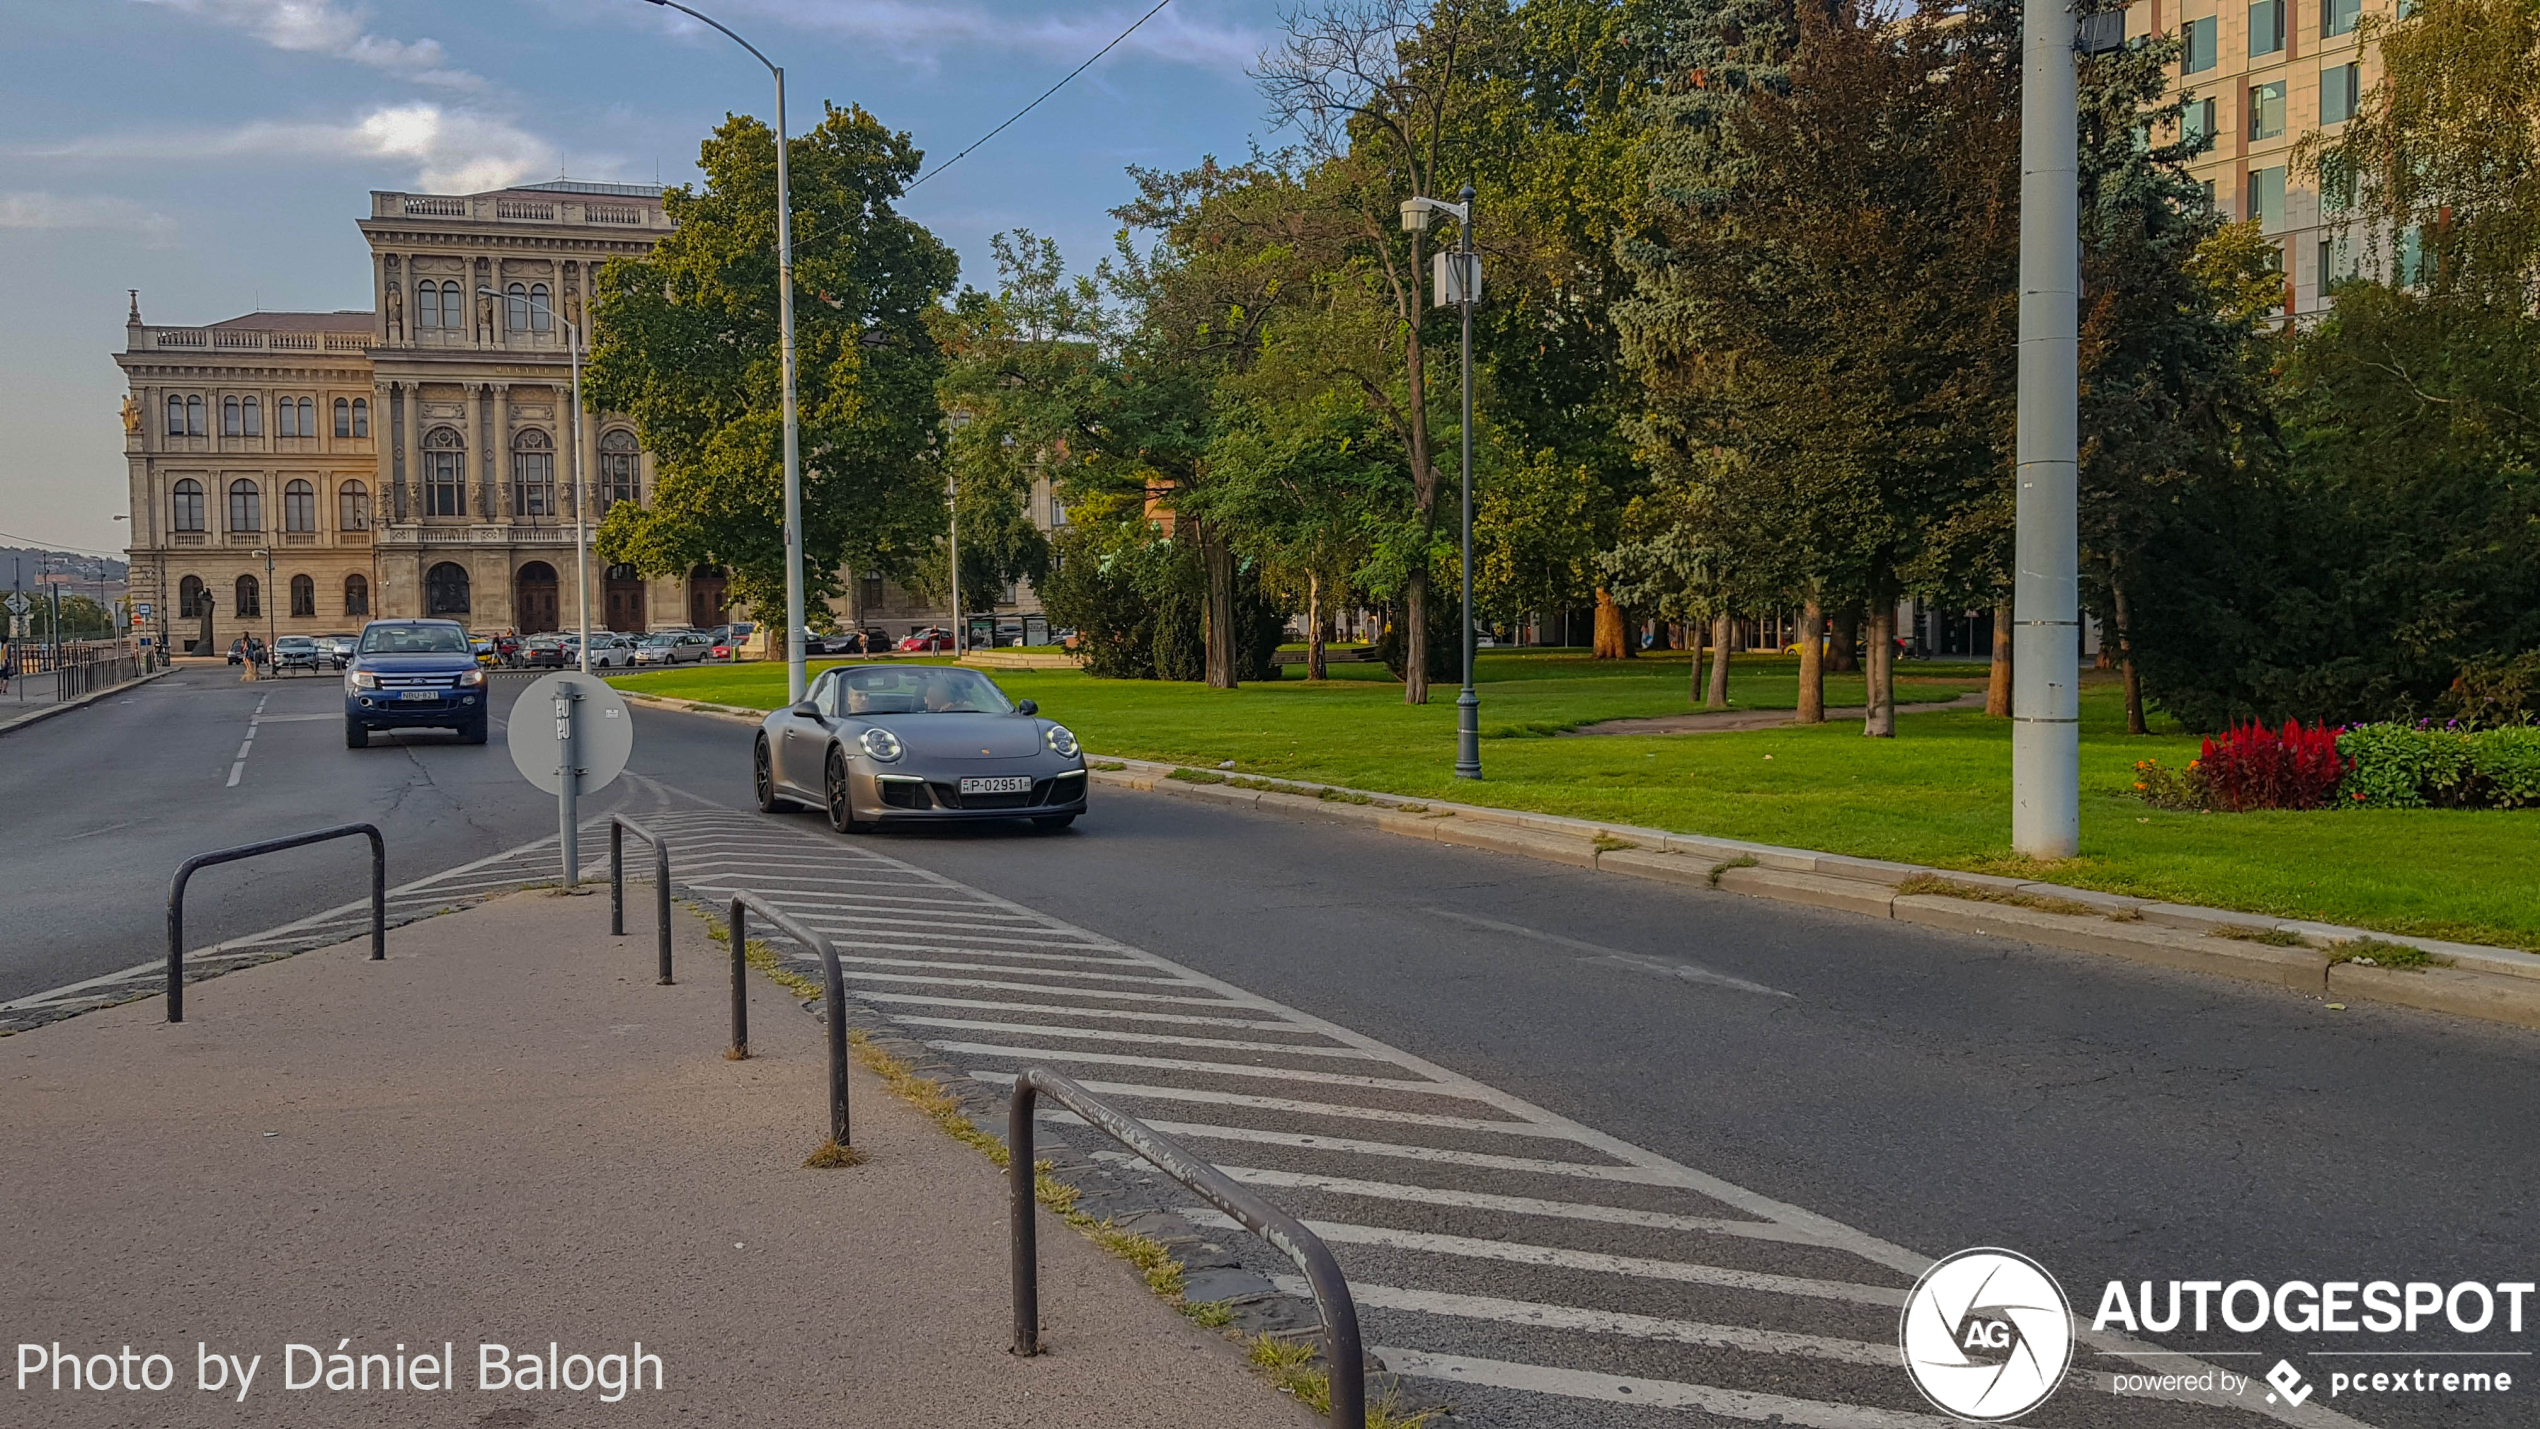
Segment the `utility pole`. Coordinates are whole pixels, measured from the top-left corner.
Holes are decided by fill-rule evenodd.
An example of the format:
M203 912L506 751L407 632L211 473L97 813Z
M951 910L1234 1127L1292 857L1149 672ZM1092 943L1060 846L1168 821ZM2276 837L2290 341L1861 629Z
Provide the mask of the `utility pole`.
M2021 216L2013 665L2013 847L2037 860L2070 858L2078 852L2078 696L2077 487L2079 239L2076 24L2067 0L2024 0Z

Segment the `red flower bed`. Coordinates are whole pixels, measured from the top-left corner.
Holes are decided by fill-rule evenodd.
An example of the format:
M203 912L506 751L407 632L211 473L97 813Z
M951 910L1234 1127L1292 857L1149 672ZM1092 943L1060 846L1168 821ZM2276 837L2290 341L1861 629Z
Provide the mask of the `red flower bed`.
M2254 723L2233 726L2222 739L2205 738L2198 764L2212 808L2234 812L2263 809L2319 809L2330 805L2339 782L2351 765L2338 751L2337 740L2341 730L2323 725L2305 730L2297 720L2289 720L2279 732Z

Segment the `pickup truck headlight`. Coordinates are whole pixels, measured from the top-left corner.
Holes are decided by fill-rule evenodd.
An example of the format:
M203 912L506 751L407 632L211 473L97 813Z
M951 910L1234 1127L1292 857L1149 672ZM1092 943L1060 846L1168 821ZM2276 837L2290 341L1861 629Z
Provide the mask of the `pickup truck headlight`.
M1079 742L1069 729L1062 725L1052 724L1045 733L1045 741L1050 749L1063 757L1075 758L1080 752Z
M359 689L375 689L379 687L378 677L373 672L358 669L351 672L348 677L348 683L351 687Z
M859 742L864 752L874 760L885 763L894 762L901 758L904 751L902 744L892 732L885 728L873 727L865 730L859 737Z
M487 676L483 668L473 668L461 673L456 680L459 686L481 686L486 682Z

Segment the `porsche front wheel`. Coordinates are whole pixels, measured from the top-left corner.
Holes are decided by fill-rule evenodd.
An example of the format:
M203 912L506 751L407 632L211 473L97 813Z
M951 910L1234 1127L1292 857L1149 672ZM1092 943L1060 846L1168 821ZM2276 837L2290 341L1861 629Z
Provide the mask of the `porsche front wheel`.
M849 785L847 760L842 750L833 745L826 758L824 789L827 816L832 827L838 832L851 834L869 832L873 825L855 818Z

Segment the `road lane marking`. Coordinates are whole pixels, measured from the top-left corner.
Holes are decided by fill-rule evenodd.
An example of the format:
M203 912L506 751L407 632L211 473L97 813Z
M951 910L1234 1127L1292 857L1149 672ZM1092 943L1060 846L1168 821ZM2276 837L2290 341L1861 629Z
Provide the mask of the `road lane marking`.
M1040 1024L1020 1024L973 1020L895 1015L892 1020L902 1024L960 1030L1056 1036L1102 1041L1214 1049L1229 1051L1252 1051L1365 1060L1381 1060L1360 1049L1321 1047L1303 1044L1224 1039L1142 1032L1073 1028Z
M246 734L236 754L224 787L231 788L237 787L241 780L246 763L250 755L260 719L271 696L269 692L260 698L250 717Z
M1430 915L1625 962L1683 980L1775 997L1792 998L1790 993L1680 960L1658 959L1520 925L1448 909L1431 907L1421 910Z
M1260 1030L1292 1030L1291 1024L1276 1020L1210 1017L1196 1014L1171 1014L1024 1002L953 998L917 994L863 993L864 1000L883 1003L920 1005L988 1011L1010 1011L1075 1015L1116 1020Z
M1618 1311L1414 1289L1353 1281L1348 1288L1357 1306L1499 1322L1530 1327L1615 1335L1751 1353L1790 1355L1887 1368L1902 1368L1903 1362L1898 1346L1789 1332L1677 1320ZM1283 1292L1310 1297L1310 1284L1301 1276L1273 1275L1272 1284Z
M1309 1115L1324 1115L1451 1130L1497 1133L1566 1140L1574 1139L1564 1128L1531 1122L1507 1121L1403 1111L1387 1107L1321 1102L1214 1090L1089 1079L1077 1079L1088 1091L1150 1100L1183 1101ZM969 1069L963 1074L982 1083L1011 1087L1016 1074L992 1069Z
M1249 1007L1253 1004L1231 1002L1224 998L1141 993L1105 988L1055 987L1034 983L929 975L880 973L845 967L842 972L847 981L930 984L1087 997L1099 996L1117 1000L1217 1007ZM1013 970L1020 972L1038 972L1027 968Z
M1341 1154L1373 1156L1521 1173L1564 1176L1639 1185L1671 1185L1669 1179L1642 1167L1530 1158L1207 1123L1159 1121L1146 1123L1156 1130L1170 1136L1271 1145Z
M1673 1381L1654 1380L1384 1346L1371 1348L1391 1372L1412 1377L1656 1408L1691 1409L1728 1418L1779 1423L1811 1429L1958 1429L1958 1421L1926 1414L1820 1401Z
M1472 1093L1448 1084L1186 1059L1160 1058L1048 1048L1017 1047L954 1041L929 1041L923 1044L934 1050L972 1055L1000 1056L1028 1062L1053 1061L1126 1066L1359 1087L1467 1099Z
M1789 1276L1694 1263L1453 1235L1300 1218L1302 1224L1327 1243L1367 1245L1419 1252L1620 1275L1795 1297L1838 1300L1863 1305L1902 1308L1907 1290L1811 1277ZM1219 1229L1242 1229L1240 1223L1212 1209L1180 1212L1191 1224Z
M1583 1203L1281 1170L1221 1165L1217 1168L1238 1182L1343 1195L1679 1231L1727 1235L1792 1244L1822 1245L1809 1234L1770 1222L1700 1217L1591 1203Z
M949 961L840 954L840 962L844 964L921 968L949 971L1030 973L1034 977L1047 976L1140 986L1173 986L1186 985L1175 979L1085 971L1071 968L1027 967Z

